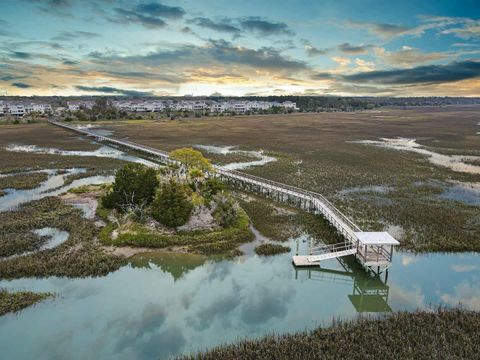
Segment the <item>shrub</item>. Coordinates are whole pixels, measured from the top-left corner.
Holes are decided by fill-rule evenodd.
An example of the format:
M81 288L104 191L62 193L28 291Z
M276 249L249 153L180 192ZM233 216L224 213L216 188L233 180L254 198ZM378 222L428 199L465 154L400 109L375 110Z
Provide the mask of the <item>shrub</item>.
M201 190L202 194L206 199L210 199L215 195L218 193L226 190L226 188L225 184L216 178L208 178L203 185Z
M122 169L118 170L115 176L115 180L109 193L103 198L102 203L106 208L116 208L125 212L127 208L143 207L151 203L155 195L156 190L159 184L155 170L140 164L127 164Z
M185 224L190 217L193 206L189 200L183 186L171 180L161 186L152 204L152 216L164 225L170 227L177 227Z
M214 196L213 201L215 202L216 206L214 213L214 216L218 223L223 227L228 227L232 226L236 224L238 219L238 207L232 198L228 195L223 192Z

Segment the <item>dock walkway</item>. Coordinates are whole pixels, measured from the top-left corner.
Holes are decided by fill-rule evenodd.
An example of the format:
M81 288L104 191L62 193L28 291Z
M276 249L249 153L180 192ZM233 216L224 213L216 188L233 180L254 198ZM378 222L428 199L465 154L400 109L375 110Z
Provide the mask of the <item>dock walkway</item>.
M393 253L393 247L400 243L385 232L364 232L352 221L321 194L238 171L228 169L221 166L215 166L216 170L214 175L227 183L245 190L256 192L279 202L285 202L311 212L321 214L330 222L345 239L344 243L332 245L321 245L319 249L311 249L310 254L303 256L293 256L293 263L297 266L306 266L319 265L320 261L351 255L355 255L362 265L371 270L375 268L379 271L390 266ZM172 163L167 152L148 146L136 143L123 139L118 139L97 134L95 132L58 122L50 121L51 124L91 137L100 142L108 143L134 150L157 158L161 163Z

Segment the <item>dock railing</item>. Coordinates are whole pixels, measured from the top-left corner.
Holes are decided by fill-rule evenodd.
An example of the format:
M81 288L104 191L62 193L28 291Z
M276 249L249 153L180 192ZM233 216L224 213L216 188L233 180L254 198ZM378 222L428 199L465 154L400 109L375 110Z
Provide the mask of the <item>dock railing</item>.
M358 239L354 233L360 231L360 228L321 194L294 186L278 182L242 172L225 168L221 166L215 166L216 174L222 176L232 179L235 179L269 188L284 194L310 201L315 211L319 211L352 245L357 246ZM138 144L125 139L115 139L92 132L85 129L53 121L49 121L53 124L94 138L98 140L127 147L135 150L140 151L163 158L167 162L171 161L167 152L145 145Z

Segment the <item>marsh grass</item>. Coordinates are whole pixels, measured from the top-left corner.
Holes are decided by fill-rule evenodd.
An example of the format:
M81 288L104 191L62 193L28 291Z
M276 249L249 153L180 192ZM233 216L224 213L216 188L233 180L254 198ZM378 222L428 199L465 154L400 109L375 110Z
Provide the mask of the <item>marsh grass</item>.
M392 224L401 226L404 230L404 234L399 240L403 249L415 252L447 252L480 251L480 224L475 220L478 216L479 211L477 206L464 204L460 202L441 199L437 197L449 185L441 182L430 182L419 185L400 186L387 194L382 195L383 202L374 201L374 194L352 194L347 198L342 199L340 208L351 213L357 214L354 219L364 230L381 231L385 229L385 224Z
M240 204L249 217L255 229L257 229L263 236L276 241L286 241L291 237L299 234L297 218L299 211L296 209L290 208L278 203L274 203L270 200L249 194L247 195L249 200L245 200L245 194L242 196L237 196Z
M24 230L19 232L3 232L0 243L0 257L8 257L14 255L37 250L45 243L48 239L44 237L39 237L30 231L26 232Z
M200 149L204 156L210 159L212 163L219 165L225 165L230 163L239 162L248 162L254 160L258 160L259 158L255 156L241 153L234 153L224 154L226 155L212 153L205 151L204 151Z
M122 160L96 157L70 156L65 156L53 154L18 153L5 150L8 145L14 144L35 145L46 148L56 148L67 150L92 151L98 149L100 145L92 143L86 139L82 140L72 132L44 123L39 124L7 126L2 127L0 134L0 168L3 173L17 172L38 169L63 169L75 167L91 169L96 169L104 171L117 169L126 163Z
M291 251L290 247L277 244L273 244L267 243L266 244L262 244L256 247L255 248L254 250L257 255L268 256L270 256L283 253L287 253Z
M92 222L83 218L80 210L64 204L60 199L53 197L47 197L21 206L18 210L0 213L0 232L6 235L9 240L9 251L20 254L25 246L21 239L23 234L42 227L54 227L69 232L69 239L55 248L38 252L33 254L0 261L0 278L9 279L13 278L28 277L63 276L72 277L101 276L119 268L127 262L124 258L104 253L99 244L95 241L98 231Z
M467 107L431 108L425 107L410 109L383 109L380 118L378 112L305 114L215 118L184 122L152 123L134 127L122 125L112 126L118 136L128 136L138 142L165 149L198 144L211 145L236 145L243 149L264 149L276 154L277 161L261 166L250 168L244 171L263 177L322 193L364 230L384 230L390 225L399 225L406 231L400 240L404 249L417 252L440 251L479 251L480 225L477 219L478 207L465 205L455 201L434 199L441 188L427 185L416 188L413 184L420 182L437 182L444 184L451 181L468 182L480 182L480 175L456 172L444 167L432 165L424 155L357 144L351 141L367 139L376 140L382 137L396 137L417 138L419 143L436 152L448 154L480 155L480 143L475 132L478 121L479 108ZM395 191L384 194L352 194L346 197L339 197L338 193L344 189L374 185L393 187ZM274 228L268 229L259 225L261 233L276 240L286 237ZM261 216L265 219L271 217L258 209Z
M238 246L244 243L253 241L254 237L249 228L249 222L247 217L243 210L239 210L239 216L236 224L230 227L222 229L209 231L195 231L168 233L164 233L147 228L143 223L135 222L129 226L128 230L119 233L116 239L112 239L111 232L118 228L116 224L110 222L100 231L99 238L104 245L141 247L164 249L168 250L181 248L183 251L207 255L221 255L234 256L238 255ZM97 209L97 215L104 219L109 219L109 211L100 206Z
M7 188L23 190L29 189L33 189L39 186L40 184L48 179L48 174L43 172L35 172L31 173L27 173L15 174L3 177L0 177L0 189L7 189Z
M257 340L243 340L230 345L222 345L202 353L175 357L178 360L210 360L249 359L270 360L346 359L478 359L478 344L480 340L480 313L461 309L439 309L431 312L418 311L413 313L399 312L382 318L367 317L346 321L337 321L330 327L284 335L273 334Z
M106 122L106 127L114 130L116 137L128 136L134 141L168 151L183 146L193 146L197 144L227 146L235 145L247 150L265 149L279 160L275 162L245 170L250 173L322 193L365 230L384 230L388 224L401 225L405 232L401 246L412 251L478 251L480 223L477 219L478 207L464 205L456 201L434 199L433 195L441 189L422 185L418 190L413 183L436 181L443 183L451 181L480 182L480 175L455 172L449 169L432 165L423 155L373 147L352 143L350 141L368 139L375 140L381 137L400 137L414 138L434 151L452 154L480 155L480 143L475 132L479 112L478 108L439 108L426 108L382 110L381 118L377 112L303 114L215 118L161 122L135 122L135 126L127 122ZM49 155L8 153L2 149L14 139L21 139L21 143L75 150L93 150L99 146L79 140L69 132L46 124L4 126L0 135L0 169L15 171L27 168L53 168L63 168L75 166L107 170L118 168L123 162L117 160L96 158L64 157ZM345 189L372 185L394 187L395 191L385 194L354 194L340 198L338 192ZM280 230L261 228L261 233L276 240L287 237L288 229ZM271 217L259 208L260 215L266 219Z
M29 291L8 292L8 291L4 289L0 289L0 316L12 312L17 312L32 305L42 301L48 298L54 297L54 294L45 292L41 293L37 293Z
M285 241L305 233L311 236L316 242L329 243L337 243L344 240L342 235L338 233L337 229L330 224L323 216L309 213L304 211L277 203L272 200L249 194L247 198L245 193L238 198L241 205L248 215L251 222L255 229L259 231L262 235L276 241Z
M89 168L84 172L75 174L71 174L67 176L62 186L70 185L73 181L98 175L104 175L111 174L114 172L112 171L106 171L101 169Z

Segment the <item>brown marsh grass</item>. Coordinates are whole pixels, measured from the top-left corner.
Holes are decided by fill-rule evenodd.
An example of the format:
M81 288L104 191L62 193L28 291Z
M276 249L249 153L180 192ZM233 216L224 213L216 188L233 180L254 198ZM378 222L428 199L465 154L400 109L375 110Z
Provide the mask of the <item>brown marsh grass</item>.
M480 313L459 309L439 309L431 312L418 311L413 313L401 312L382 318L368 317L347 321L338 321L331 327L284 335L273 334L257 340L242 340L234 344L219 346L202 353L176 357L177 360L228 360L232 359L279 360L342 359L478 359L478 344L480 340Z
M425 108L389 109L357 113L332 113L206 118L177 121L144 123L134 126L122 124L109 126L117 137L129 136L134 141L167 150L197 144L227 146L237 146L241 149L250 150L262 149L279 155L278 161L246 170L253 174L323 193L365 230L380 230L392 225L401 226L405 231L400 240L405 248L415 251L478 251L480 247L480 223L477 218L479 208L448 200L439 200L432 196L434 189L428 188L418 191L414 184L434 180L446 185L449 181L480 182L480 175L455 172L450 169L433 165L423 155L362 145L350 141L400 137L414 138L438 153L480 155L480 144L478 130L479 107ZM372 185L392 187L394 191L384 194L370 194L339 196L341 190Z

